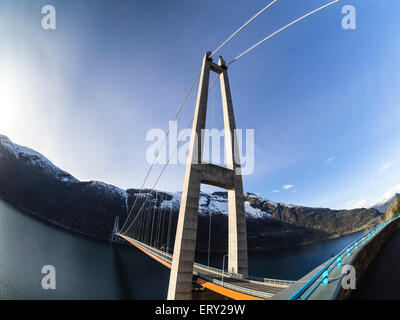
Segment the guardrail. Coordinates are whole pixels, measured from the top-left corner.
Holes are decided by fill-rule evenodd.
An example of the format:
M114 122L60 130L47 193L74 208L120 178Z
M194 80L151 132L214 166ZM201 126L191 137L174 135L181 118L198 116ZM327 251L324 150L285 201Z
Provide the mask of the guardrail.
M172 256L171 254L155 248L142 242L136 240L132 238L131 238L136 244L147 249L153 254L160 258L166 260L164 261L172 262Z
M329 274L336 266L341 266L342 259L346 256L350 256L352 250L357 250L363 247L373 239L382 230L390 223L400 217L399 214L391 218L380 224L365 235L364 235L346 247L335 256L331 260L327 265L323 268L313 277L307 282L294 294L288 300L307 300L315 291L321 284L328 284L328 280ZM303 297L301 296L306 295Z
M195 266L199 269L201 269L209 271L221 276L233 279L244 280L251 280L265 284L269 284L285 288L294 283L294 281L275 279L257 277L249 276L245 277L243 274L239 274L230 272L226 272L226 273L219 269L201 264L195 262ZM201 275L203 278L207 278L214 283L220 285L224 287L233 289L246 294L253 295L259 297L268 298L274 295L272 294L261 291L250 289L242 286L236 285L215 279L207 276ZM172 260L172 254L165 252L146 244L131 238L137 245L147 249L148 250L157 257L169 262L173 261Z
M202 275L201 274L201 278L225 288L229 289L252 296L266 299L270 298L275 295L267 292L265 292L256 290L244 287L233 284Z
M253 281L265 283L272 284L285 287L289 286L295 282L295 281L276 279L266 278L251 276L244 276L246 275L230 272L226 272L226 273L219 269L201 264L199 263L195 263L197 267L218 273L220 275L224 274L222 275L232 278L240 280L253 280Z
M253 280L258 282L262 282L270 284L273 284L285 287L287 287L291 285L297 281L288 280L276 279L258 277L252 276L248 276L247 279L249 280Z

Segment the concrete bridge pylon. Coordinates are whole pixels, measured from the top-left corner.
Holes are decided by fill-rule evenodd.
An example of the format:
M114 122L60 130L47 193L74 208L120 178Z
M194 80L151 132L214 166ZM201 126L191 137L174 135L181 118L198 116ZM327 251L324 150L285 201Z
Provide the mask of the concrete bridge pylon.
M211 53L207 52L203 59L189 148L179 213L168 292L168 300L182 300L191 299L193 269L195 253L198 218L198 209L201 184L213 185L227 190L228 194L228 271L248 276L247 240L245 212L239 149L235 131L236 126L226 62L220 57L217 65L212 60ZM204 132L206 120L210 71L216 72L219 76L221 90L225 137L226 167L203 162L202 157L204 142Z

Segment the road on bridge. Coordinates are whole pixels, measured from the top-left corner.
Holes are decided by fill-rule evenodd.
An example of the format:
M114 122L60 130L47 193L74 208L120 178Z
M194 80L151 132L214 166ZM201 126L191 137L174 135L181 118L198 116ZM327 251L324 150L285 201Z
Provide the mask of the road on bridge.
M257 299L268 299L291 285L293 281L270 279L260 279L254 280L238 278L234 275L227 273L225 273L220 270L199 264L195 262L193 268L194 275L206 281L200 281L203 286L208 287L207 281L212 285L209 289L234 299L240 299L240 300L252 298ZM119 234L118 235L142 251L167 267L171 269L172 259L172 254L163 251L129 237ZM221 288L229 289L221 291Z
M400 229L392 234L380 250L375 258L371 263L366 272L364 280L359 284L357 289L352 293L349 299L352 300L400 300L400 276L399 272L400 268Z

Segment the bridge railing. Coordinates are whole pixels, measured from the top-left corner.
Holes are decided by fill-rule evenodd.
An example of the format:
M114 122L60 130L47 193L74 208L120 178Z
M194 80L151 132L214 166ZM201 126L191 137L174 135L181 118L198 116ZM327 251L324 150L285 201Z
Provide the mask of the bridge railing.
M222 275L232 278L242 280L249 280L271 284L273 284L279 286L286 287L294 283L295 281L276 279L266 278L251 276L246 276L242 274L226 271L228 272L224 272L223 270L212 267L198 263L196 263L196 266L200 267L203 269L209 270L219 274L220 275L224 274Z
M266 292L255 290L241 286L237 285L224 281L209 277L202 275L201 276L201 277L208 281L218 285L225 288L234 290L235 291L255 297L263 298L268 299L275 295L267 292Z
M153 254L159 258L169 262L172 260L172 255L169 253L168 253L156 248L144 243L132 238L130 238L131 240L132 241L136 243L136 245L140 246L147 249Z
M249 281L249 282L253 281L270 285L272 285L283 288L287 288L289 286L294 283L294 281L286 280L275 279L265 278L250 276L246 276L242 274L231 272L223 272L222 270L199 263L195 262L195 266L200 269L207 270L214 273L218 275L240 280ZM132 239L136 244L149 250L153 254L159 258L171 262L172 260L172 256L171 254L158 249L151 246L142 242ZM243 287L243 291L244 290L251 290L246 288ZM259 291L253 290L253 293ZM239 286L235 286L238 288L242 288ZM220 280L215 279L216 282ZM232 284L226 284L232 286Z
M241 274L230 272L223 272L222 270L202 264L196 262L195 264L197 268L201 268L201 269L210 271L220 276L225 276L230 278L242 280L247 281L254 281L276 286L279 287L285 288L289 286L294 283L294 281L275 279L266 278L250 276L245 276ZM172 255L169 253L163 251L141 242L134 239L132 239L136 244L148 249L153 254L159 258L171 262L172 260ZM239 285L235 287L240 287ZM256 292L255 290L252 291ZM243 289L246 290L246 288Z
M339 252L336 256L332 258L328 264L323 268L313 277L307 282L294 294L288 300L307 300L315 291L319 286L324 284L328 284L329 276L330 272L337 266L341 267L341 263L344 257L349 256L353 250L357 250L363 247L382 230L390 223L400 217L400 214L393 217L378 225L366 234L362 236Z
M270 284L273 284L286 287L291 285L296 281L289 280L275 279L258 277L252 276L247 276L249 277L245 277L249 280L253 280L258 282L262 282Z

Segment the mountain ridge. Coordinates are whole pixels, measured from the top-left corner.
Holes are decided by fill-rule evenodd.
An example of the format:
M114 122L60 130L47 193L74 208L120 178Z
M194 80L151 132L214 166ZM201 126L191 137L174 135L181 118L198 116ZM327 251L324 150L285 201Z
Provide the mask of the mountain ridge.
M136 189L124 190L109 184L97 181L81 181L56 166L44 156L32 149L14 144L6 136L0 135L0 198L15 206L19 207L41 219L77 232L102 239L109 239L114 223L115 217L120 216L120 228L140 191ZM252 193L245 193L245 206L249 246L250 250L264 250L318 241L354 232L372 226L382 218L382 214L375 209L331 210L327 208L314 208L276 203ZM199 250L205 250L204 244L207 242L209 214L211 212L215 230L214 238L217 243L214 250L221 251L227 250L227 193L223 192L206 193L201 192L199 204L199 225L198 240ZM180 201L180 192L174 193L155 191L149 198L152 207L145 209L148 215L154 207L158 213L171 212L173 222L176 223ZM145 196L149 190L141 190Z
M400 193L396 192L393 192L391 196L387 196L373 204L370 208L373 208L383 213L388 209L391 204L400 194Z

